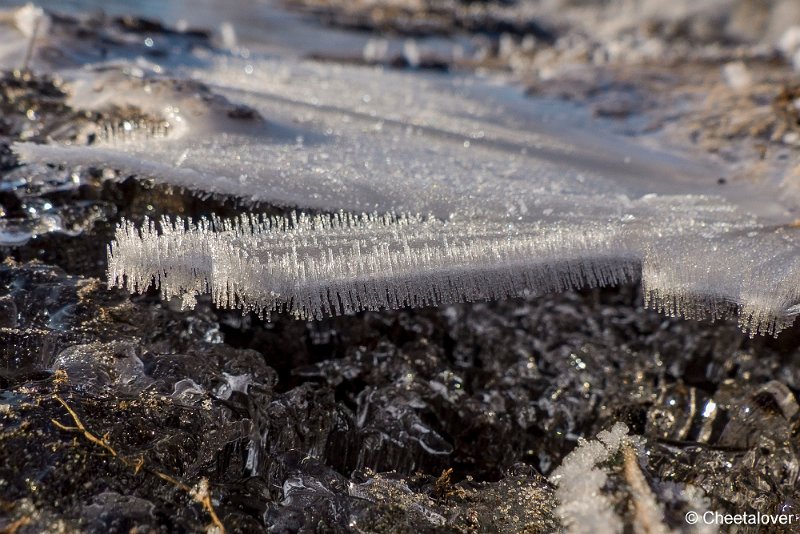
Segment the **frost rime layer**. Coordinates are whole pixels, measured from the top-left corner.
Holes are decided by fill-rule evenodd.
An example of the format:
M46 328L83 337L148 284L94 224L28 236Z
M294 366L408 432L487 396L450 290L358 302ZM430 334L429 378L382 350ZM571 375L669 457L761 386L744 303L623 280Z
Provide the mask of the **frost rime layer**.
M150 220L141 228L123 220L109 249L109 284L141 293L153 283L166 298L181 297L190 307L198 294L211 293L216 304L267 315L284 310L299 318L306 319L359 311L503 298L633 282L641 277L648 305L662 312L692 318L724 318L738 313L743 330L752 333L775 334L792 322L800 296L792 283L773 286L776 240L785 239L784 229L764 229L730 209L728 216L740 224L727 221L715 200L696 199L693 215L686 223L676 219L662 228L630 216L598 223L579 219L529 222L455 218L447 221L413 215L336 215L277 217L244 216L238 219L190 221L163 219L159 226ZM678 201L686 209L687 199L660 199L632 205L631 210L672 213ZM708 268L692 255L718 253L720 265ZM749 255L739 254L740 264L722 263L747 245L753 249ZM797 270L794 255L782 253L791 263L784 274L787 281Z
M637 278L640 265L620 243L602 233L586 232L575 238L575 228L528 223L510 230L508 223L482 221L445 223L435 219L416 216L338 215L333 216L244 218L234 221L201 221L198 225L163 220L160 234L152 221L140 230L124 221L109 252L109 283L141 292L154 282L166 297L182 296L190 303L195 295L210 292L217 304L267 314L284 308L298 318L317 318L367 309L395 308L517 296L526 292L545 293L586 286L594 287L629 282Z
M207 52L202 61L162 65L158 75L129 76L108 67L63 73L72 85L72 107L94 110L129 106L167 127L158 135L104 132L92 146L16 144L14 149L24 162L98 165L195 191L324 212L432 214L434 218L366 216L325 220L208 222L194 226L182 221L165 224L161 234L149 225L140 236L129 224L120 229L111 253L111 283L142 291L153 280L167 296L184 295L189 304L195 294L210 291L218 304L268 312L285 308L301 318L359 310L493 298L623 282L642 277L647 303L667 314L717 319L738 313L744 331L777 334L800 310L799 230L788 223L793 217L771 187L729 181L723 190L717 185L718 167L643 148L614 136L557 102L532 99L473 77L426 76L268 57L237 58Z

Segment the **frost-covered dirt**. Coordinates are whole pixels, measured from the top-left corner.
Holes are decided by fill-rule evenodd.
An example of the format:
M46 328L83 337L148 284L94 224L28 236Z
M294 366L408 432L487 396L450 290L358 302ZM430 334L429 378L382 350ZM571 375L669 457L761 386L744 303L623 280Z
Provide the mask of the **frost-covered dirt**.
M734 321L700 322L671 318L643 308L643 292L635 285L510 300L395 311L362 312L308 323L278 314L270 322L213 306L204 296L191 311L152 292L136 296L106 288L106 248L121 217L138 222L145 216L233 216L255 208L244 199L209 198L121 175L111 168L20 164L9 148L13 142L92 144L105 135L161 135L167 127L140 105L84 110L72 106L66 85L42 72L4 73L0 82L0 220L5 260L0 271L0 528L10 531L169 532L177 531L538 532L625 529L695 531L683 519L691 511L798 513L798 403L800 356L796 326L774 338L747 338ZM379 31L398 31L421 40L450 35L475 56L437 57L435 65L462 73L478 68L530 88L531 94L570 101L580 113L602 115L608 127L639 142L714 160L727 172L710 180L720 190L754 178L787 193L782 202L791 210L798 151L797 76L790 53L772 45L792 19L786 13L742 37L734 23L702 25L714 12L675 20L644 16L650 41L615 37L627 32L610 23L587 35L579 8L553 20L531 16L524 32L498 25L509 6L474 3L472 18L420 2L383 9L381 23L329 3L323 9L304 7L336 28L360 28L370 45L359 58L327 53L325 62L378 62L397 69L432 66L412 44L383 57ZM103 43L109 56L169 62L170 55L215 48L202 32L179 33L138 18L103 21L54 18L54 35L65 35L59 57L39 49L45 61L83 60ZM282 216L288 209L262 202L256 210ZM576 449L580 440L613 428L613 432ZM249 121L243 108L222 108ZM701 254L690 251L676 263L692 261ZM597 49L629 53L608 58ZM390 17L413 10L414 20ZM653 55L654 42L667 52ZM720 37L706 28L725 28Z

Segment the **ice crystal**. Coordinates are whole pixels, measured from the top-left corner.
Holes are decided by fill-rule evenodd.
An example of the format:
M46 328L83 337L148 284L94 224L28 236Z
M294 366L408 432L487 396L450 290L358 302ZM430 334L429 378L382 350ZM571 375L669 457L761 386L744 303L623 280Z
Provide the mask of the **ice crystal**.
M617 423L608 431L600 431L596 440L584 441L568 455L550 477L551 482L556 485L556 496L560 503L555 511L568 531L574 534L596 532L604 532L615 533L622 532L623 523L614 510L612 502L602 491L608 477L608 472L599 466L610 460L624 444L628 434L628 427L622 423Z
M119 228L109 253L109 279L111 284L141 292L154 283L166 298L180 297L190 306L198 294L211 293L216 304L265 314L284 309L302 319L366 310L501 298L631 282L642 276L648 303L664 312L695 318L722 318L739 312L742 328L752 333L778 333L793 317L792 305L800 301L794 283L770 284L778 273L770 265L781 265L786 279L796 272L794 256L781 250L782 229L767 231L729 207L720 207L718 199L653 197L629 203L627 215L590 220L565 217L524 221L453 217L446 221L413 215L351 215L344 212L334 215L278 217L244 216L236 220L162 220L160 226L151 221L140 229L125 220ZM693 259L701 253L720 262L713 269ZM734 266L727 261L738 251L742 261ZM657 214L656 223L644 220L644 213ZM740 251L747 248L753 251L746 257Z
M160 234L151 222L140 232L128 223L122 223L110 252L109 277L112 282L140 292L154 280L166 297L182 296L191 304L194 295L210 292L217 304L262 313L284 308L301 319L360 310L428 305L468 300L504 298L532 291L537 293L560 291L576 287L606 285L629 281L638 277L638 261L625 251L625 245L603 231L578 231L566 224L527 223L518 225L487 221L443 221L419 216L365 215L356 217L343 213L334 216L252 217L234 221L204 220L196 224L163 220Z

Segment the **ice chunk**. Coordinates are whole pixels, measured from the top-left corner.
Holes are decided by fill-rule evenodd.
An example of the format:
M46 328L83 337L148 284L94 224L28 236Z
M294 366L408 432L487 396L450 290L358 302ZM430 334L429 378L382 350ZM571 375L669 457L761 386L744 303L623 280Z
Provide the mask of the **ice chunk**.
M13 16L14 26L21 32L23 36L30 39L35 37L38 32L47 33L48 17L45 15L44 10L30 3L14 11Z
M210 292L216 304L268 315L284 308L298 318L315 318L361 310L430 305L560 291L574 288L603 286L635 281L642 275L648 303L666 313L695 318L720 318L738 313L743 330L753 333L777 333L794 319L793 307L798 302L796 246L790 241L790 229L766 229L716 198L650 197L627 203L627 214L619 216L604 208L610 198L580 199L588 217L539 213L535 220L509 221L457 216L447 220L409 215L350 215L344 212L332 216L242 217L238 220L162 221L159 227L151 222L141 229L123 221L109 254L109 283L141 292L155 282L166 298L180 297L190 306L195 295ZM712 263L697 263L699 256ZM544 205L558 206L557 199ZM774 285L776 277L786 283Z
M526 98L513 89L470 77L424 75L265 57L240 58L206 52L203 60L148 74L143 67L133 77L111 68L64 73L72 87L71 106L90 111L133 106L156 125L133 136L112 128L91 146L17 144L14 149L24 161L108 166L169 185L276 205L340 214L334 217L200 222L175 221L138 230L126 222L120 229L110 257L110 282L140 291L155 281L167 297L179 296L190 307L196 294L210 291L218 304L260 312L286 308L301 318L359 310L492 298L618 283L642 278L649 304L670 314L716 318L739 312L743 329L752 333L777 333L793 319L798 301L797 237L786 201L769 183L747 184L729 178L724 190L716 182L723 171L717 166L647 149L617 137L573 108L551 101Z

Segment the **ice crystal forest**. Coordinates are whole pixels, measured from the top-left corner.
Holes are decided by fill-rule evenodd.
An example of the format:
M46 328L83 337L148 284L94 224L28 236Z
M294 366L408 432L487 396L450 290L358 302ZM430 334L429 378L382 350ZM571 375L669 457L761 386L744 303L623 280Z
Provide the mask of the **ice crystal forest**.
M0 532L172 532L545 533L794 532L800 530L800 256L800 6L796 0L348 0L44 0L36 4L0 0L0 488ZM725 524L725 514L741 514L740 524Z

